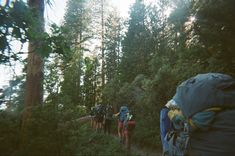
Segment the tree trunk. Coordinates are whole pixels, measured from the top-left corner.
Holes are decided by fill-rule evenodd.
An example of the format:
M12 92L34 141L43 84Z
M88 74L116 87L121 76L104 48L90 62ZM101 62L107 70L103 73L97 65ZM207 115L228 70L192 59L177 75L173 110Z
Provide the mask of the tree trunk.
M104 0L101 0L101 30L102 28L101 33L101 56L102 62L101 66L102 64L101 69L101 80L102 78L101 86L103 90L105 83L105 75L104 70L105 66L104 55Z
M27 138L27 132L29 131L28 127L30 119L32 114L32 109L30 109L34 106L41 105L43 101L43 69L44 63L43 59L36 50L40 51L41 46L40 48L41 43L42 42L33 40L35 41L29 40L27 64L26 83L26 87L23 116L22 115L21 136L21 142L20 146L22 150L27 144L27 143L30 138ZM32 11L34 17L34 21L32 24L30 29L34 32L34 36L36 34L40 34L44 32L44 0L28 0L28 4Z
M33 106L42 104L43 100L43 64L44 66L43 60L39 55L34 52L35 47L36 49L35 43L29 43L29 48L28 48L30 52L28 55L28 57L27 62L28 60L27 66L26 85L25 105L24 107L27 108Z

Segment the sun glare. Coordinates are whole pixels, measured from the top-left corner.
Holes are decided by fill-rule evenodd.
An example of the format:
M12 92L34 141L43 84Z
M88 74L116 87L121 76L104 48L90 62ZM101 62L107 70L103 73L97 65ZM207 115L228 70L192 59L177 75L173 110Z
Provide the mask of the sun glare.
M121 16L127 17L128 16L128 12L130 8L130 6L137 0L111 0L111 2L113 5L113 6L117 7L120 12ZM143 0L144 3L148 5L149 4L156 2L156 0ZM167 14L169 13L170 15L171 10L168 10Z
M136 0L111 0L111 2L113 5L113 6L117 7L117 8L120 12L121 16L125 16L124 17L128 16L128 12L130 7L134 2Z
M169 17L171 13L173 10L173 9L169 7L170 8L168 8L164 11L164 15L168 17Z
M196 19L196 17L194 16L190 16L189 19L190 22L194 22Z

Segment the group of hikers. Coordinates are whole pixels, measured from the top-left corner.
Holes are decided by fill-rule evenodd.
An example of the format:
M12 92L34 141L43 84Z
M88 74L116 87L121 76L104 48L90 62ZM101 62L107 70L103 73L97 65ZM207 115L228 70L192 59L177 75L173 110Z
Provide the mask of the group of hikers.
M200 74L185 81L178 86L175 94L171 100L160 110L160 132L163 150L162 156L183 156L187 155L204 156L223 156L221 155L231 156L235 155L234 140L235 142L235 79L228 75L217 73L208 73L204 74Z
M95 129L97 131L104 129L104 132L110 134L111 132L111 124L113 117L113 113L112 106L110 105L99 104L91 108L91 113L90 111L91 119L91 127Z
M125 144L128 150L130 150L131 146L131 137L133 133L133 131L135 127L135 122L133 114L130 111L127 106L121 106L119 112L115 114L113 113L113 109L111 105L98 104L91 108L91 114L90 112L91 118L91 127L95 129L96 131L100 131L103 129L105 134L106 133L111 134L111 125L114 118L117 118L117 125L118 135L121 143Z
M235 79L228 75L217 73L207 73L205 74L200 74L183 82L177 87L175 95L168 101L160 111L160 133L162 145L163 156L184 156L188 155L199 156L223 156L221 155L231 156L235 155L235 149L233 146L235 139ZM133 130L135 127L135 121L127 106L121 106L119 112L113 115L113 110L111 106L99 104L92 108L91 114L92 118L91 124L96 130L104 128L104 132L111 133L111 123L113 118L117 118L118 134L121 142L124 142L128 149L130 149L130 140Z

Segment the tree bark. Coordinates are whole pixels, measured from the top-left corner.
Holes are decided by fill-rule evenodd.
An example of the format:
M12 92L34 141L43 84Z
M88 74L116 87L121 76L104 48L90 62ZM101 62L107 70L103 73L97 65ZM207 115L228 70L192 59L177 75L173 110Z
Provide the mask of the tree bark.
M104 55L104 0L101 0L101 30L102 28L101 33L101 58L102 56L101 60L102 58L101 71L101 81L102 79L101 86L103 90L105 83L105 75L104 70L105 66Z
M41 41L35 40L31 40L29 41L28 52L26 78L26 88L24 102L24 110L22 115L21 134L21 141L20 148L23 149L27 146L27 143L30 138L27 137L28 132L29 130L28 128L30 120L32 113L32 108L35 106L41 105L43 101L43 69L44 63L43 59L38 52L40 51ZM33 22L30 28L32 32L34 32L33 36L34 35L40 34L44 32L44 0L28 0L28 4L30 8L32 11L34 21Z

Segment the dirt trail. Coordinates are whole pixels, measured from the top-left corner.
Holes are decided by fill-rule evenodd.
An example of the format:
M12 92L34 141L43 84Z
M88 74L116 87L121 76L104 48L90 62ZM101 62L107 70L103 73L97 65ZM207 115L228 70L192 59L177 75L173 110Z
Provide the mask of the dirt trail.
M161 156L161 152L160 149L153 150L144 148L142 148L134 144L131 144L131 153L135 154L139 156ZM119 139L117 135L113 134L111 135L113 136L115 140L119 141Z
M131 151L133 154L137 154L139 156L161 156L161 151L158 149L159 150L155 149L157 150L152 150L144 148L142 148L134 144L132 144L131 147ZM90 114L89 116L85 116L78 119L77 120L78 122L83 123L90 121L91 117ZM119 141L119 138L114 134L111 135L113 136L115 140Z
M155 150L154 151L149 149L143 149L135 145L132 145L131 147L131 151L136 154L140 156L161 156L161 153L159 149L159 151Z

